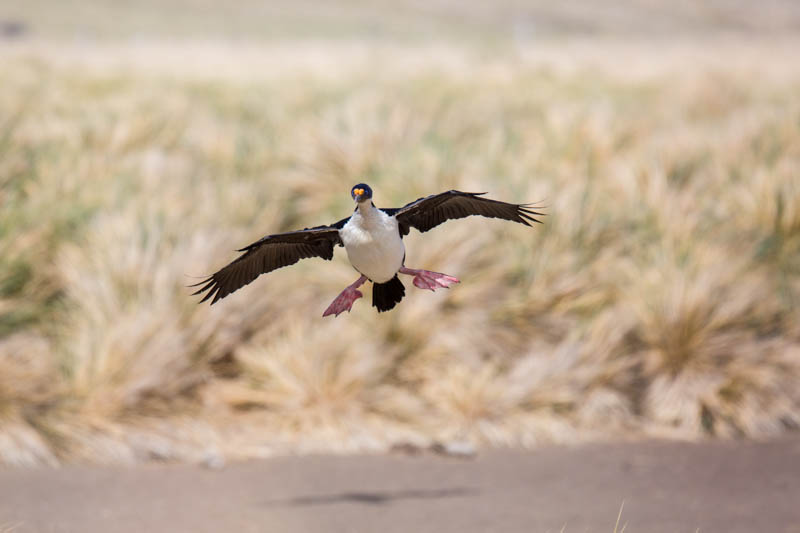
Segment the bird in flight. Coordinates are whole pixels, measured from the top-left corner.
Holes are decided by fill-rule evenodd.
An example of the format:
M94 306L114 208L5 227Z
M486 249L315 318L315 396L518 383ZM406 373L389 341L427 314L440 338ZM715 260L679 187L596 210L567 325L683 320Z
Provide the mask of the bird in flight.
M453 190L421 198L400 208L377 208L372 201L373 191L368 185L361 183L351 188L351 195L357 206L352 215L333 224L266 236L238 251L244 253L232 262L193 287L200 287L193 295L204 294L201 303L210 300L213 304L256 279L260 275L295 263L304 258L315 257L332 260L335 245L344 246L351 264L360 275L358 279L343 290L324 312L322 317L350 311L354 302L364 295L357 289L367 281L373 282L373 305L380 312L391 310L405 296L405 288L397 274L412 275L414 287L433 291L459 282L458 278L442 273L408 268L404 265L405 247L402 238L413 228L424 233L448 220L476 215L507 220L530 226L530 222L542 222L534 216L543 216L533 204L511 204L482 197L483 193L470 193Z

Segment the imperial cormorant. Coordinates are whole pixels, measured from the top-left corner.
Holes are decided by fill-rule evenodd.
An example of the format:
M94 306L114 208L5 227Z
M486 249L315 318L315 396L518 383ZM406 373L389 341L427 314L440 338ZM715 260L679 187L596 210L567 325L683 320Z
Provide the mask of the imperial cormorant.
M212 304L253 281L260 275L295 263L303 258L316 257L332 260L334 245L344 246L351 264L361 274L357 280L342 291L324 312L322 316L337 315L350 309L355 301L364 295L357 289L368 280L373 282L373 304L379 312L391 310L404 297L405 289L397 274L412 275L415 287L432 291L460 282L457 278L441 273L408 268L404 266L405 250L402 238L413 228L425 232L446 221L476 215L513 221L529 226L531 222L542 222L533 216L543 216L533 204L511 204L482 197L483 193L470 193L453 190L421 198L400 208L377 208L372 201L372 189L362 182L351 189L351 195L357 206L352 215L333 224L284 233L269 235L238 251L244 252L241 256L195 286L201 286L194 294L204 294L201 303L210 299Z

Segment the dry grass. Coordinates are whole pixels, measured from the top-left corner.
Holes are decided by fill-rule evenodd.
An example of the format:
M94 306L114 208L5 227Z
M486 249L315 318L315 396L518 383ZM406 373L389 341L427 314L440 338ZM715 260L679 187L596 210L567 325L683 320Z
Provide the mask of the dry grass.
M800 425L800 75L784 46L763 44L740 56L741 45L717 45L713 67L687 50L641 50L624 69L595 47L584 61L557 49L502 51L489 58L440 49L404 51L390 47L372 55L347 45L316 50L316 61L295 63L279 48L260 51L270 72L239 76L177 64L152 52L148 68L121 69L46 47L3 49L0 86L0 463L53 465L63 461L132 462L149 459L208 460L316 450L386 450L395 444L467 441L482 446L521 445L652 434L683 438L772 436ZM184 286L234 257L231 251L266 233L336 221L352 209L347 190L362 179L374 187L378 205L396 205L442 189L488 190L493 198L546 202L546 224L534 229L478 220L460 221L407 240L409 265L452 273L464 283L435 295L411 288L405 302L389 314L376 314L365 297L348 316L322 320L322 310L355 275L340 250L332 265L314 259L267 276L211 308L197 305ZM245 59L226 58L240 74L254 67Z
M355 0L335 0L321 4L312 0L238 0L223 6L202 0L140 0L136 2L110 2L106 0L85 0L78 5L50 0L29 0L4 6L0 13L1 21L13 21L20 25L23 35L58 39L112 42L121 39L144 41L155 39L181 40L216 39L241 41L260 40L272 41L318 39L333 41L352 39L391 40L409 43L447 40L463 42L479 40L497 43L509 40L535 40L539 38L568 35L662 37L672 41L677 36L792 34L800 27L800 10L794 0L764 0L757 6L738 0L708 0L701 4L688 0L661 2L650 0L574 0L567 4L555 4L546 0L496 0L490 4L473 1L455 3L449 0L378 0L371 2Z

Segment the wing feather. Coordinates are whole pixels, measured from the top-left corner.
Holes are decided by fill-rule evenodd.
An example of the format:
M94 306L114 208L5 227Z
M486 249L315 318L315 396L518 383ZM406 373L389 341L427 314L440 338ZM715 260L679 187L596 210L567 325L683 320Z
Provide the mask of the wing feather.
M446 192L421 198L399 209L384 209L388 214L396 216L400 226L401 235L407 235L411 227L415 228L421 232L425 232L448 220L463 218L476 215L507 220L530 226L530 222L541 223L535 216L544 216L534 204L512 204L481 197L484 193L471 193L451 190Z
M323 226L285 233L269 235L239 250L245 253L212 275L191 287L200 287L193 295L203 295L200 303L210 300L212 305L221 299L250 283L262 274L297 263L301 258L320 257L327 260L332 259L334 246L342 244L339 235L339 230L349 219L344 219L330 226Z

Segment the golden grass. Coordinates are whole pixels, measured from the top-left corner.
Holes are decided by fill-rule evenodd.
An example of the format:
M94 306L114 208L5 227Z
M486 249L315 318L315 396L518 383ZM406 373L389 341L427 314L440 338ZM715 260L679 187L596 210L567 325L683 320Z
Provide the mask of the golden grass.
M482 446L521 446L637 435L767 437L800 425L800 106L800 73L783 46L758 45L741 57L735 44L704 51L705 58L718 54L713 69L689 52L644 49L624 68L596 47L581 61L555 49L502 51L488 59L461 52L387 49L373 55L345 46L316 50L317 60L298 64L267 46L261 52L267 74L239 75L253 68L248 54L223 72L191 65L184 68L150 51L151 68L122 69L48 48L4 49L0 84L0 463L53 465L63 461L130 462L151 459L203 461L217 456L239 458L300 451L385 450L398 443L466 441ZM378 316L364 297L349 315L322 320L322 310L355 275L340 249L333 263L311 260L271 274L214 306L198 305L185 286L236 257L231 251L269 233L336 221L353 209L347 191L358 180L372 184L379 206L397 205L443 189L487 190L493 198L546 203L545 225L531 229L493 221L464 220L407 239L409 265L458 275L463 284L434 294L412 288L398 309Z

